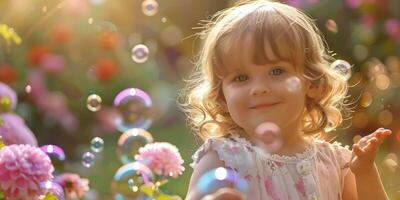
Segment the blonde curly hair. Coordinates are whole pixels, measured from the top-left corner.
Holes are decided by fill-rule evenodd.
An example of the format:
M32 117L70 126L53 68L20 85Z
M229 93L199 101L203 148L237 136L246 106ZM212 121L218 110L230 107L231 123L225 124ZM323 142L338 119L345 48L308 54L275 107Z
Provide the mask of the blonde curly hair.
M204 30L198 34L203 41L201 50L193 72L189 78L186 87L179 92L178 103L186 115L188 124L194 133L199 135L203 140L212 137L220 137L228 135L232 131L244 131L232 119L226 109L226 103L222 90L222 78L228 65L241 63L247 54L251 54L252 61L256 64L263 64L280 60L286 60L291 62L308 83L319 88L320 93L312 97L307 97L305 109L303 113L302 128L304 134L324 138L324 134L339 126L343 119L341 111L346 111L346 106L344 102L348 89L347 80L341 73L330 66L334 60L331 56L325 41L317 27L309 16L295 8L281 3L264 0L253 0L249 1L243 1L232 7L217 13L208 21L204 25ZM243 45L251 45L252 52L241 52ZM252 36L250 43L242 41L246 35Z

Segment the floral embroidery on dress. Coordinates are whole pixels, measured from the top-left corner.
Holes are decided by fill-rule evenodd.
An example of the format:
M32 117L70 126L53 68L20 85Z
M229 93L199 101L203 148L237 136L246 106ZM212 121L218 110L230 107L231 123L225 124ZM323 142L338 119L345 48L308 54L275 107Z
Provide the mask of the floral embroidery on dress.
M296 154L292 156L288 156L276 154L270 154L260 147L251 143L249 140L234 133L228 137L208 139L198 150L193 157L195 165L208 150L212 150L216 152L220 160L224 161L224 165L238 172L248 182L251 192L246 195L247 199L294 200L341 199L341 182L346 171L338 167L348 162L351 156L351 151L337 143L332 144L315 138L305 151Z
M302 179L299 179L296 183L296 188L299 193L301 193L303 197L307 197L306 196L305 186L304 183Z
M272 199L273 200L281 200L276 190L275 186L273 182L272 176L268 176L267 178L266 176L266 179L264 183L265 187L266 190L269 195Z

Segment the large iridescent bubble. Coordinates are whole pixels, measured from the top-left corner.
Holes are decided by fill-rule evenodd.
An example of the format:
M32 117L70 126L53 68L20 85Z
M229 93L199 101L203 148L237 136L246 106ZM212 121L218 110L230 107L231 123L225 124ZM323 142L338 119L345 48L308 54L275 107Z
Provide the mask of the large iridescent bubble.
M347 61L343 60L337 60L332 63L331 64L331 68L332 68L337 71L341 74L343 75L346 80L350 79L352 74L351 67L352 67Z
M117 154L120 159L122 163L126 164L135 161L134 157L138 152L139 148L149 143L153 142L153 138L151 134L145 130L143 129L132 129L123 133L120 137L118 141L118 145L116 150Z
M58 146L54 145L43 145L39 148L44 152L50 157L54 157L58 160L60 161L64 161L65 159L65 154L63 150L63 149Z
M248 183L244 178L239 175L239 173L231 169L220 167L219 168L213 169L207 172L201 176L197 185L197 190L203 194L210 194L215 192L219 189L220 189L227 186L225 185L231 185L237 190L246 196L248 192L249 188Z
M119 113L115 120L116 126L119 131L124 132L130 129L135 128L139 128L146 129L150 126L152 122L151 111L152 105L152 101L149 95L145 92L139 89L135 88L128 88L118 93L113 102L114 106L118 109Z
M126 164L118 169L114 175L114 179L112 183L112 191L114 195L114 199L118 200L133 199L142 199L141 195L139 191L141 185L149 183L153 180L154 176L151 170L145 165L139 162L131 162L133 163Z
M57 197L58 200L64 200L65 196L64 195L64 191L62 186L56 182L50 181L44 181L46 182L41 182L39 185L41 188L47 190L47 192L50 192L53 196Z

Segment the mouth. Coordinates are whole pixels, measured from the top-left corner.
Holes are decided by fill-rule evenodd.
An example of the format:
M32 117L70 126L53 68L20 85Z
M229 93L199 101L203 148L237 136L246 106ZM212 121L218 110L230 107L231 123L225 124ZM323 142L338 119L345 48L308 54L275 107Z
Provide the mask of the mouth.
M270 103L260 104L250 107L250 109L267 109L275 105L279 104L279 102L275 103Z

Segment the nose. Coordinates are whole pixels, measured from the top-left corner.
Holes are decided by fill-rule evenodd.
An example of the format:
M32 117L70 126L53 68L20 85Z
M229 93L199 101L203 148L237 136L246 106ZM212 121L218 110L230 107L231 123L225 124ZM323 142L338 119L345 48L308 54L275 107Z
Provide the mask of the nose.
M253 87L251 90L251 95L257 96L260 95L264 95L270 92L269 88L265 85L259 85L261 84L254 86Z

